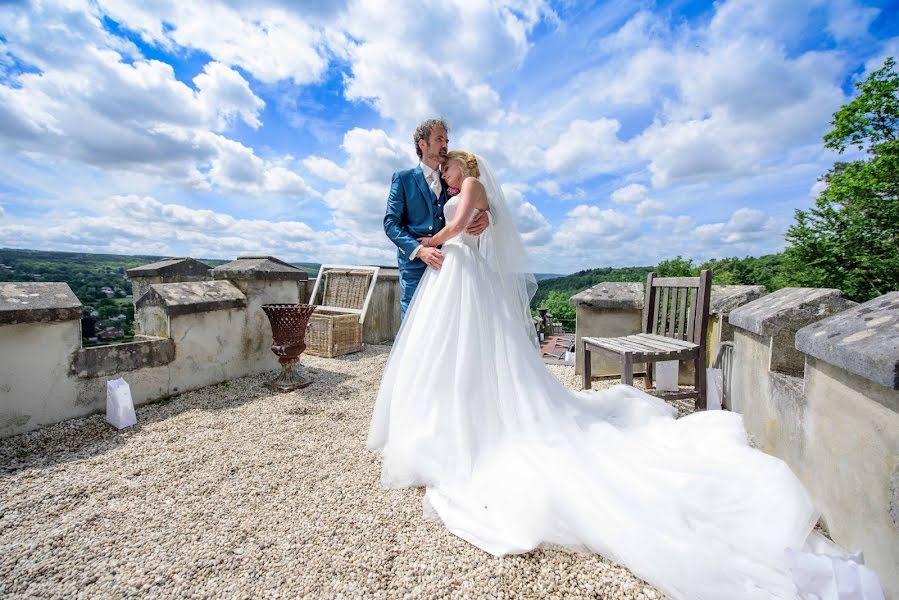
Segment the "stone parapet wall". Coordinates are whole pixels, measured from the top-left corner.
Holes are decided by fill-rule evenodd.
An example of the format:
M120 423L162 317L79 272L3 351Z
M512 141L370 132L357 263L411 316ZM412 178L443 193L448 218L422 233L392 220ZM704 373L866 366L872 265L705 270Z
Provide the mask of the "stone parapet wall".
M734 356L729 406L743 415L746 428L761 449L783 459L800 478L822 514L822 520L835 541L848 550L863 549L867 563L878 572L889 597L899 596L899 483L899 291L859 305L844 299L838 290L786 288L732 311L729 322L734 329Z
M730 312L742 306L767 294L766 286L732 285L713 286L710 301L710 312L708 332L708 350L707 365L711 367L717 355L722 342L733 341L733 329L729 323Z
M769 354L769 370L797 376L801 376L804 369L805 356L794 347L796 333L800 328L842 311L857 304L842 297L841 290L814 288L784 288L731 311L729 319L730 326L754 333L768 340L771 347Z
M401 322L399 274L398 268L380 267L378 277L363 326L363 342L369 344L381 344L393 341L397 335Z
M170 338L151 338L142 336L133 342L113 345L82 348L75 353L72 363L72 373L80 379L109 376L122 372L167 365L175 359L175 344Z
M77 386L77 379L71 375L71 363L73 355L81 348L81 326L79 318L46 322L21 323L0 325L0 436L4 437L67 419L87 414L92 411L81 409Z
M248 333L248 315L252 306L242 292L229 281L203 281L151 285L139 302L138 319L144 331L152 332L156 337L140 336L132 343L81 348L80 304L71 311L73 295L66 284L21 284L0 286L0 297L29 298L30 311L23 309L21 300L0 306L0 436L5 437L71 418L106 411L106 381L122 376L129 382L134 402L139 405L188 390L276 368L276 357L270 352L271 334L266 322L267 340L258 342L258 332ZM287 286L294 291L290 299L296 302L296 286Z
M272 338L270 325L261 306L268 303L307 303L314 283L306 273L272 257L243 257L211 270L191 258L170 259L128 271L144 288L136 301L136 325L141 334L130 343L82 348L80 322L83 307L65 283L0 283L0 437L10 436L70 418L105 411L106 381L123 376L130 385L134 401L138 405L196 388L278 368L277 358L271 351ZM382 268L363 329L365 343L392 342L399 328L399 285L397 269ZM153 283L162 277L186 281Z

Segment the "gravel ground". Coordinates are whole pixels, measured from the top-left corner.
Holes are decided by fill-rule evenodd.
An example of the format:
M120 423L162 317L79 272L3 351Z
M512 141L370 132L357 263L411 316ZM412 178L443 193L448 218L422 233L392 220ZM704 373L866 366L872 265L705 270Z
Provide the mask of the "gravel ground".
M389 347L369 346L364 352L334 360L303 356L303 363L315 382L306 389L276 395L261 385L270 375L247 377L206 388L138 409L139 426L116 432L99 414L0 441L0 596L7 598L118 598L132 596L214 598L378 597L383 598L461 597L526 598L659 598L663 595L621 567L595 556L548 550L497 559L464 542L421 515L422 489L384 490L378 485L380 458L363 448L370 415ZM551 372L574 390L579 384L571 366L551 366Z

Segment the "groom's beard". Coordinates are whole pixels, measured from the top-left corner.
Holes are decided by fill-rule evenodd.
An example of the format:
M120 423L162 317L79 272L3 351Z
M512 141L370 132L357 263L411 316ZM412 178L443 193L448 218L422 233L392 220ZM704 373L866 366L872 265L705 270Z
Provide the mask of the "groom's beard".
M441 149L436 152L432 152L430 146L426 147L428 159L438 162L441 166L445 164L446 158L447 150Z

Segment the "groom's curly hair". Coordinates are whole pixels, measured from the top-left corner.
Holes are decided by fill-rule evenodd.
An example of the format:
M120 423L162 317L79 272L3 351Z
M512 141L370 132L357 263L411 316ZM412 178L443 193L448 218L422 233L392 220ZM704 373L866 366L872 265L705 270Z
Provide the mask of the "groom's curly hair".
M448 134L449 130L449 127L446 120L442 118L437 118L435 119L429 119L420 124L414 133L413 140L417 154L420 160L423 156L422 151L419 146L419 141L424 139L427 143L432 132L435 127L442 127Z

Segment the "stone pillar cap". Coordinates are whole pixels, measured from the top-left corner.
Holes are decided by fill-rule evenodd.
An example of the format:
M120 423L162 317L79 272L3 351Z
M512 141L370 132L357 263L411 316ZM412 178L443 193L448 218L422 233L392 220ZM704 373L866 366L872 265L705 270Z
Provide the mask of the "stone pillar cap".
M177 257L175 258L168 258L152 263L126 270L129 278L174 275L207 276L210 266L190 257Z
M797 331L795 345L799 351L895 390L899 388L899 291L889 293L807 326Z
M644 284L635 282L602 282L571 297L569 301L572 306L585 306L599 308L642 310L644 305Z
M221 280L225 279L236 280L274 280L303 281L308 280L308 273L274 257L268 256L242 256L230 262L214 268L209 271L213 279Z
M716 314L725 316L738 307L746 304L767 294L767 290L765 286L759 285L713 285L711 289L710 302L710 314Z
M171 316L242 307L246 307L246 297L238 288L228 281L202 281L198 282L190 282L151 284L148 291L136 302L138 310L148 306L161 306Z
M60 282L0 282L0 325L7 325L25 323L68 321L82 318L83 306L66 283Z
M842 297L842 293L839 289L817 288L783 288L732 310L729 316L729 323L733 326L746 330L761 336L774 336L782 330L790 330L795 331L808 324L841 311L857 304Z

